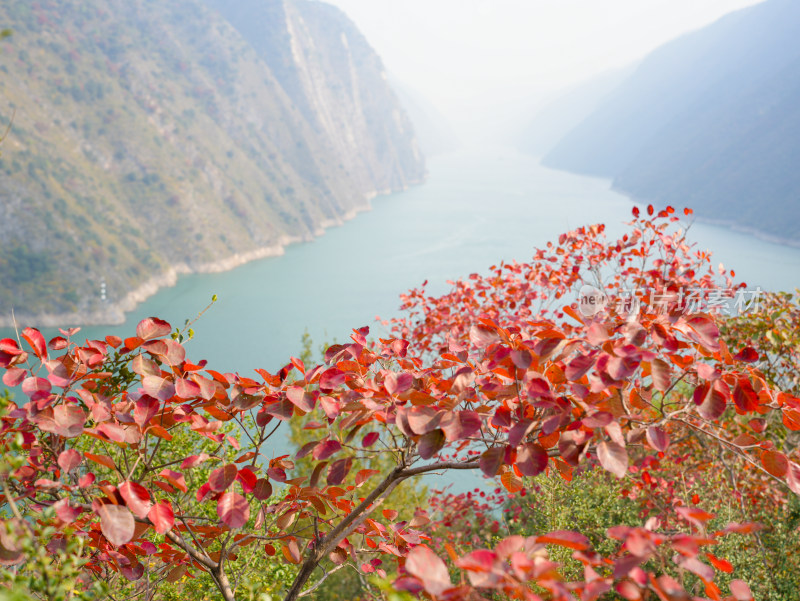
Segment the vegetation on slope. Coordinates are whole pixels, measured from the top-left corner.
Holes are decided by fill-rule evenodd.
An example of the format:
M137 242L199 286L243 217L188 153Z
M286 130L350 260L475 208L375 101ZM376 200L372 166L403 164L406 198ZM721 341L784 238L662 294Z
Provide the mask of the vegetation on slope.
M365 42L355 47L353 72L328 74L324 80L311 78L319 104L309 113L300 110L308 90L286 89L257 48L222 15L198 0L179 0L167 3L150 0L52 0L36 3L6 3L0 6L0 21L15 31L4 43L0 57L0 123L14 122L0 158L0 278L0 318L7 320L11 309L28 318L44 313L77 314L72 320L119 319L118 302L146 281L176 266L193 271L236 255L281 244L286 238L305 239L365 206L369 195L422 180L424 166L408 122L380 74L380 61ZM342 17L324 38L306 39L315 32L299 26L323 7L315 3L305 6L285 44L317 44L317 51L285 65L284 72L317 72L330 44L341 44L341 36L357 37L354 26ZM319 129L318 112L343 113L343 127L372 116L372 122L354 129L348 148L334 146L330 135ZM371 99L357 96L362 86L375 88ZM393 119L371 109L375 105L396 113ZM109 304L100 299L101 282L106 282ZM351 88L341 82L356 78Z

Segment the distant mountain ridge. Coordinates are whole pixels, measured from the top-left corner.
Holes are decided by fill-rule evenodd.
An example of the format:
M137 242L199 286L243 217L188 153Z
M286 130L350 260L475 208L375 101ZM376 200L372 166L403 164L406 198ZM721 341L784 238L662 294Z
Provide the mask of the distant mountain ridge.
M257 257L278 253L290 241L307 240L367 207L370 197L424 181L425 165L409 119L386 82L382 62L350 20L333 6L300 0L170 0L52 0L35 3L0 3L0 22L15 31L0 53L0 123L14 121L0 158L0 321L8 324L12 307L19 321L47 324L118 322L123 312L183 272L222 270ZM104 283L107 300L99 293Z
M544 158L545 165L575 172L613 178L613 187L644 202L692 206L701 217L756 231L762 235L792 242L800 225L800 175L795 165L800 161L800 25L800 4L791 0L771 0L730 14L705 28L682 37L656 50L590 115L561 140Z
M579 123L589 116L634 70L634 66L605 72L588 80L564 89L553 99L540 108L528 123L515 133L513 143L522 152L535 156L542 156L551 151L556 144Z

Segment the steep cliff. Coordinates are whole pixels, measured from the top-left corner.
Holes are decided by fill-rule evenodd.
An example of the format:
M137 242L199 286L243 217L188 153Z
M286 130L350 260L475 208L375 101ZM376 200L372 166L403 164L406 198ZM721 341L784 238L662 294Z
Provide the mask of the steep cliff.
M424 178L424 163L409 122L385 80L380 60L351 22L339 10L321 3L268 1L204 2L198 0L53 0L37 3L0 4L0 22L14 31L0 52L0 121L13 124L0 156L0 319L6 323L13 307L19 320L47 323L118 321L133 304L181 272L224 269L255 257L276 253L289 241L305 239L365 208L374 194L403 188Z

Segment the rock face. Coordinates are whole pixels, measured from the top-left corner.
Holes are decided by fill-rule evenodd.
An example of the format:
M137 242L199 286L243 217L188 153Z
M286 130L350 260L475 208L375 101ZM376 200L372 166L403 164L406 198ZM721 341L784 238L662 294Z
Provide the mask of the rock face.
M123 311L180 273L226 269L247 260L280 252L287 242L307 240L365 208L373 195L398 190L425 179L425 166L410 123L386 81L381 61L352 23L337 9L319 2L267 0L52 0L40 3L6 3L0 6L0 22L15 33L3 42L0 59L0 122L14 122L0 150L0 321L7 323L13 307L19 321L60 324L120 321Z
M796 40L800 25L800 4L791 0L771 0L732 14L707 27L657 49L588 117L558 143L544 159L545 165L614 179L614 187L642 201L694 207L698 215L788 241L795 239L800 222L800 172L795 168L800 157L800 46Z

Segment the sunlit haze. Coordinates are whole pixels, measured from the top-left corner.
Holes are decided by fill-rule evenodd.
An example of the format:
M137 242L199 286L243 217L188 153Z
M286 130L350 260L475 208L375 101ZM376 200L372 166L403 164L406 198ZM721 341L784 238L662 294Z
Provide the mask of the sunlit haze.
M565 87L607 70L626 66L656 47L686 32L703 26L732 11L754 4L760 0L354 0L327 0L345 11L361 30L383 59L387 70L409 86L420 92L446 115L461 136L485 135L496 127L507 126L508 119L518 119Z

